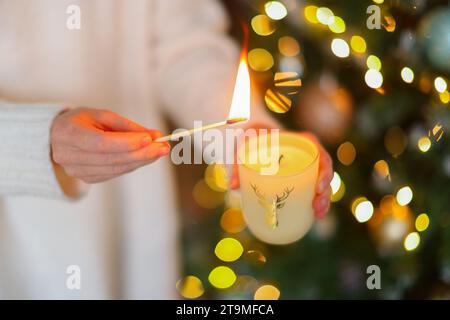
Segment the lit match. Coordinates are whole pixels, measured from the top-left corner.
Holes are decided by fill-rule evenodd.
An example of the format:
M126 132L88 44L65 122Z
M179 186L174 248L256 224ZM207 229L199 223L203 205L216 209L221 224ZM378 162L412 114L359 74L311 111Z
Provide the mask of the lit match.
M244 54L240 62L235 84L229 116L227 120L193 129L169 135L156 139L155 142L176 141L183 137L189 136L197 132L200 132L211 129L218 128L247 121L250 117L250 79L245 56Z
M245 118L236 118L234 119L228 119L228 120L212 124L201 127L195 128L177 133L161 137L155 140L155 142L177 141L181 138L192 135L197 132L200 132L211 129L219 128L241 122L247 121L247 119Z

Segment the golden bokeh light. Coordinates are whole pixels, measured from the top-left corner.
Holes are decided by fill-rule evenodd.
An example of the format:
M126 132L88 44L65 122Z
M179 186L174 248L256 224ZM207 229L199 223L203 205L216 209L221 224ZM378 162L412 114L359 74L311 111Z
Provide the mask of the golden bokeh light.
M412 83L414 79L414 73L412 69L408 67L403 67L401 71L401 78L402 78L404 82L408 83Z
M378 176L383 179L387 177L389 177L390 172L388 163L384 160L380 160L375 163L374 168L375 171Z
M413 194L412 189L408 186L407 186L400 188L397 192L396 197L397 203L401 206L405 206L411 202L413 198Z
M329 24L328 26L331 32L338 34L342 33L346 31L346 25L344 21L341 17L335 16L334 19L333 23Z
M321 7L317 9L316 13L316 17L319 22L325 25L329 25L333 23L334 21L334 15L331 9L330 9L326 7Z
M434 86L437 92L441 93L445 92L447 88L447 84L445 80L441 77L436 77L434 81Z
M330 181L330 186L332 190L331 200L332 202L336 202L340 200L344 196L345 192L345 185L341 178L337 172L334 172L333 178L331 182Z
M272 34L275 30L275 26L274 21L267 16L267 15L262 14L256 16L252 18L251 23L252 28L256 34L263 36L267 36Z
M385 146L389 153L393 155L395 157L403 153L407 145L407 138L405 134L401 128L397 127L393 127L389 129L388 129L386 133L384 138L384 142Z
M439 92L439 97L442 103L446 104L450 102L450 95L449 91L445 90L444 92L440 93Z
M194 276L190 275L179 280L176 284L177 291L178 291L181 296L187 299L194 299L198 298L204 294L204 288L202 283L200 279Z
M431 148L431 141L427 136L423 136L425 137L421 137L418 141L418 144L417 144L420 151L425 153L426 152Z
M350 41L351 47L355 52L359 53L363 53L365 52L367 48L366 41L360 36L355 35L353 36L352 36Z
M299 74L295 72L277 72L274 77L274 83L275 87L279 88L285 91L289 94L293 94L297 93L302 84Z
M368 69L365 74L365 81L366 83L370 88L377 89L381 87L383 83L383 77L381 73L378 70L374 69Z
M218 242L215 248L215 253L217 257L221 260L225 262L231 262L235 261L240 258L243 252L243 248L241 243L237 240L233 238L224 238Z
M248 62L251 68L256 71L261 72L267 71L273 67L274 61L273 57L270 53L270 52L264 49L260 48L256 48L251 50L248 54Z
M426 75L422 75L419 82L419 87L421 91L425 93L429 93L431 91L432 87L432 82L430 78Z
M429 131L429 137L434 139L437 142L441 139L444 133L444 130L442 124L439 123L435 125L432 130Z
M402 206L395 201L392 204L392 215L397 219L402 220L411 219L412 213L412 212L408 205L406 205Z
M381 61L377 56L373 55L369 55L366 60L366 64L369 69L373 69L379 71L381 70L382 65Z
M257 289L254 295L254 300L278 300L280 296L280 293L279 289L272 285L263 285Z
M272 111L276 113L285 113L291 109L292 103L291 99L281 93L275 91L269 88L266 92L265 97L264 99L267 107Z
M426 213L423 213L418 216L417 217L415 221L415 226L417 231L421 232L425 231L428 227L430 222L429 217Z
M355 213L355 212L357 205L364 201L368 200L367 199L366 197L361 196L356 198L352 201L351 206L351 211L354 215Z
M358 222L363 223L368 221L372 217L374 210L373 204L368 200L363 200L356 205L354 215Z
M254 265L258 265L259 266L264 264L267 262L267 258L266 257L261 251L257 250L248 250L245 254L244 258L250 263Z
M376 232L380 238L379 240L383 242L385 246L393 248L398 246L403 242L405 237L412 229L414 223L412 211L408 206L400 206L393 195L385 195L380 202L379 210L376 209L374 216L369 222L369 227L375 228Z
M415 249L419 246L420 242L420 235L416 232L410 232L405 238L404 243L404 247L407 251L411 251Z
M235 234L240 232L244 230L246 226L243 215L241 210L236 208L230 208L224 212L221 218L220 223L223 230L229 233Z
M300 52L300 46L298 42L295 38L288 36L282 36L278 41L278 46L280 53L284 55L284 56L291 57L298 55Z
M219 192L223 192L227 191L229 183L228 177L225 166L222 164L217 164L213 163L208 166L205 172L205 181L210 188L215 191Z
M345 58L349 56L350 50L349 46L345 40L338 38L336 38L332 40L331 45L331 49L334 55L335 55L340 58Z
M285 6L281 2L277 1L269 1L264 6L266 14L272 19L275 20L280 20L287 16L287 10Z
M209 282L215 287L219 289L225 289L231 287L235 282L237 278L237 277L235 273L231 268L224 266L218 266L211 271L208 277Z
M317 11L318 7L317 6L309 5L304 8L304 14L307 21L314 24L319 22L317 19Z
M209 209L213 209L218 207L224 203L225 193L212 190L206 183L204 180L200 180L194 187L193 192L193 196L198 205L203 208Z
M337 157L340 162L345 165L348 166L352 164L356 157L356 150L354 146L351 142L348 141L343 143L338 147L337 152Z
M383 0L373 0L374 3L379 4L381 4L385 1Z
M387 32L394 32L396 28L396 22L392 15L388 15L384 17L385 23L383 23L383 26Z
M340 187L342 182L340 177L338 173L336 172L334 172L333 177L330 183L331 191L332 189L332 194L333 194L337 193Z
M380 202L380 207L381 213L385 215L389 215L393 213L393 206L395 202L395 197L392 195L385 195Z

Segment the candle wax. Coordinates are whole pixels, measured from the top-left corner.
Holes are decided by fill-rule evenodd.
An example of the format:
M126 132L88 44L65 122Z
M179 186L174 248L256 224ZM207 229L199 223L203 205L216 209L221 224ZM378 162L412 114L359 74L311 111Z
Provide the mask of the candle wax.
M282 176L287 175L291 175L299 173L305 170L308 166L312 164L314 160L313 156L309 153L299 148L287 145L289 146L279 146L279 157L273 160L279 161L279 165L278 172L274 175ZM263 164L259 162L254 163L250 163L250 159L258 159L258 153L262 151L265 156L267 154L267 159L272 159L272 155L275 151L265 148L260 150L256 149L249 152L248 157L245 163L245 166L252 170L259 171L259 170L268 166L268 164Z

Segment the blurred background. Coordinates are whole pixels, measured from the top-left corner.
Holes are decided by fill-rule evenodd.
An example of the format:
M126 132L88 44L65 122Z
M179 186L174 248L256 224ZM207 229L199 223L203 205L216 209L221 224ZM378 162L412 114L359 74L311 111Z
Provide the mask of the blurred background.
M426 0L302 1L223 0L232 21L231 34L242 44L242 21L250 32L248 59L252 78L260 90L261 98L274 117L290 129L311 131L318 135L334 159L332 206L327 218L317 221L307 236L296 243L285 246L271 246L257 240L247 230L239 206L239 194L227 190L225 169L218 165L178 167L179 189L182 216L183 276L176 285L181 297L192 299L257 299L261 298L286 299L322 299L333 298L356 299L402 299L407 298L450 299L450 148L448 131L450 126L450 9L448 1ZM368 290L366 268L377 264L381 270L381 290Z

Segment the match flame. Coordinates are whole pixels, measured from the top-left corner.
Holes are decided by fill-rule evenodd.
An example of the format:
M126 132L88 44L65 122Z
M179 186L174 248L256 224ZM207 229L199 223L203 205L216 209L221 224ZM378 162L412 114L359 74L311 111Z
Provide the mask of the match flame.
M234 122L247 121L250 117L250 79L249 72L245 55L242 55L239 65L237 76L230 109L228 122Z

